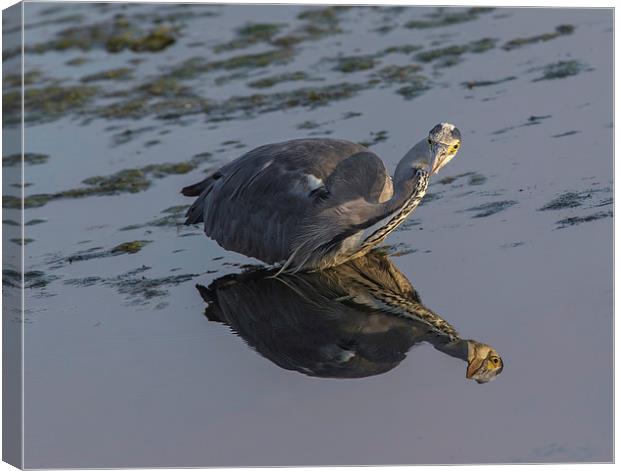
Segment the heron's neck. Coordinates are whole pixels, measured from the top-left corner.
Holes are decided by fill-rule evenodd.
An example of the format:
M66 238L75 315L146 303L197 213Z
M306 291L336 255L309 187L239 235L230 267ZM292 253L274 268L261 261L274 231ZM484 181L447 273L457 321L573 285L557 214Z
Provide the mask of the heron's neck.
M410 149L400 161L395 170L393 180L396 193L396 188L406 181L411 179L412 172L411 168L418 168L425 169L430 172L430 147L427 140L422 140Z

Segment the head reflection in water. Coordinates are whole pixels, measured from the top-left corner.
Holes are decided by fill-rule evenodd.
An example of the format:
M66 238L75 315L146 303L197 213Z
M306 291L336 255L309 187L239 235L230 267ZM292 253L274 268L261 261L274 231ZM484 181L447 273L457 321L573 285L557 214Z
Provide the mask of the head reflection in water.
M280 367L317 377L346 378L360 378L384 373L398 366L412 347L422 342L430 343L436 349L450 356L467 361L466 377L484 383L493 379L503 370L503 363L496 351L487 345L471 340L463 340L449 323L422 304L419 296L410 283L386 256L374 252L332 269L320 272L273 276L274 270L262 270L226 276L216 280L208 287L197 285L201 295L208 304L205 314L209 320L226 324L250 346L262 355Z

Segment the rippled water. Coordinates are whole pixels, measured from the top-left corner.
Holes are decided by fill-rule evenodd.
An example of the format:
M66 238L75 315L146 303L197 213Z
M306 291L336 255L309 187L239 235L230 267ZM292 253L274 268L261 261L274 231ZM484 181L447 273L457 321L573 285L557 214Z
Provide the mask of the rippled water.
M385 464L608 461L612 460L612 12L604 9L461 9L273 6L139 5L26 3L26 177L25 450L27 467ZM180 225L188 201L178 191L213 169L262 144L304 136L330 136L367 144L393 169L401 156L439 121L455 122L464 135L458 156L433 181L424 203L384 248L409 303L404 311L429 314L425 322L384 304L385 283L351 292L354 281L300 280L287 287L232 276L259 262L221 249L197 228ZM435 320L450 323L461 337L493 346L504 361L503 372L489 385L467 380L464 350L442 351L429 327ZM4 90L5 128L19 122L18 81ZM18 61L19 30L4 40L5 85ZM19 220L18 199L4 198L5 233ZM15 175L19 162L4 149L4 175ZM9 256L5 259L4 286L16 283ZM300 300L296 283L310 283L313 288ZM255 306L254 317L242 317L247 303ZM5 254L18 248L19 240L5 243ZM205 300L223 292L205 313ZM321 376L363 376L337 380ZM20 195L5 184L6 195Z

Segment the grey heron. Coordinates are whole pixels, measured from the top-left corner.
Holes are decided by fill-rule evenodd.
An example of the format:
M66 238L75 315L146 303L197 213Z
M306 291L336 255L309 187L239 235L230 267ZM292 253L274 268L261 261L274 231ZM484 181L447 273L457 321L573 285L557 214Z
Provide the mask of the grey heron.
M414 346L422 342L429 343L438 351L467 362L466 377L481 383L494 379L503 369L502 359L492 347L474 340L462 339L453 327L440 316L422 304L420 297L409 281L386 256L372 252L328 270L296 274L286 273L276 278L270 275L278 269L262 269L224 276L212 282L209 287L197 286L202 297L209 304L204 313L209 320L225 324L261 355L282 368L299 372L309 376L339 378L360 378L384 373L398 366Z
M409 150L400 161L391 178L381 159L364 146L344 140L326 139L299 139L265 145L252 150L226 165L200 182L182 189L182 194L197 198L186 214L186 225L204 222L204 232L222 247L273 264L281 264L281 271L317 270L335 266L365 254L382 241L416 209L426 192L430 176L436 173L454 157L461 144L461 133L453 124L441 123L432 128L428 135Z

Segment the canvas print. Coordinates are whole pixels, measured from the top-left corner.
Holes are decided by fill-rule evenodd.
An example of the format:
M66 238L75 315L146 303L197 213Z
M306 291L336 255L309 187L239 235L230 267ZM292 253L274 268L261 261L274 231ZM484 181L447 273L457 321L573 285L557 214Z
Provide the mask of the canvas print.
M554 8L217 4L25 1L3 11L3 460L20 468L86 468L612 462L613 458L613 10L609 8Z

